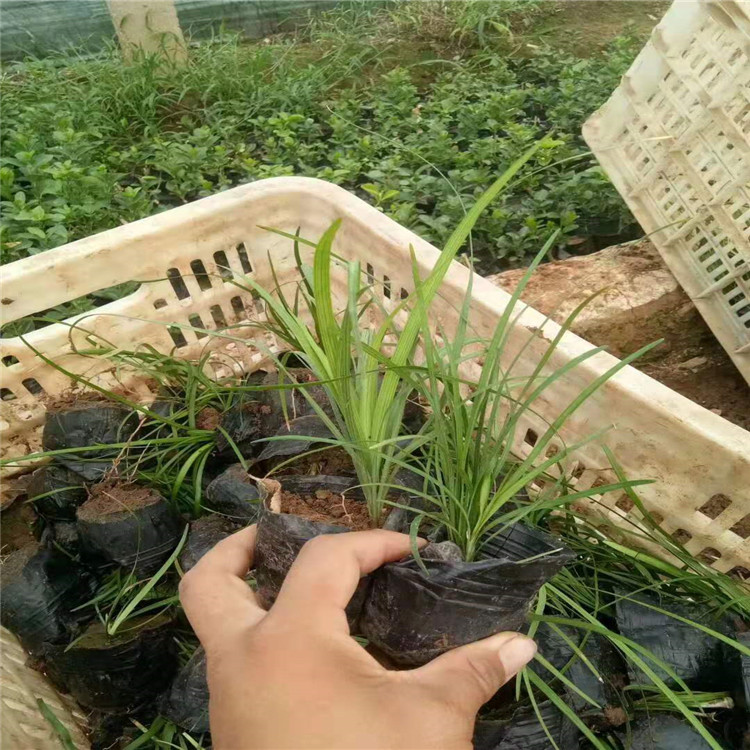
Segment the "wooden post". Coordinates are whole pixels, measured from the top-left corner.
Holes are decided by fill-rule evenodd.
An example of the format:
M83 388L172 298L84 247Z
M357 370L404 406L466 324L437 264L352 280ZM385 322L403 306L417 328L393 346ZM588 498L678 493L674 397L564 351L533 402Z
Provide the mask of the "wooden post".
M134 52L139 49L148 54L158 53L174 62L184 62L187 58L187 49L176 12L174 0L108 0L109 9L124 59L128 60L132 59Z

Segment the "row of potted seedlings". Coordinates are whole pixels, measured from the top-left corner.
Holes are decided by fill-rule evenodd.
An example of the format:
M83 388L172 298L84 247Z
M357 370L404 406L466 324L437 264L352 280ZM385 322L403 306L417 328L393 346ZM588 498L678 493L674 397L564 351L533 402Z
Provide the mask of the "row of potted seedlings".
M191 521L153 488L117 478L123 451L105 448L108 442L119 446L144 425L138 415L120 405L89 399L49 411L43 447L62 452L31 476L28 493L40 518L41 542L12 553L2 566L2 623L15 633L49 679L94 713L92 718L110 745L113 732L126 739L127 715L141 715L157 695L159 712L195 736L209 732L204 652L198 647L179 669L172 634L187 626L170 611L135 612L115 634L90 606L105 575L117 570L148 580L178 548L180 569L187 571L218 541L244 525L258 523L255 581L261 602L271 606L296 555L306 541L322 533L339 533L373 526L351 462L341 450L314 441L327 435L307 403L296 391L259 390L239 398L225 411L205 420L215 446L205 478L201 516ZM426 529L432 540L418 561L412 558L387 565L364 579L347 610L351 629L397 668L423 664L446 650L503 630L525 629L529 607L540 587L574 557L558 538L517 522L489 540L480 559L466 563L457 545L442 539L438 528ZM646 609L623 601L616 613L620 630L656 652L692 684L706 690L727 687L727 672L737 669L715 638ZM487 718L477 721L477 748L548 747L550 732L559 748L578 747L580 732L551 702L515 707L506 687L487 708ZM607 679L597 679L580 660L569 667L569 679L602 706L614 706L628 670L607 640L594 636L584 651ZM570 643L581 639L572 631L561 637L543 626L537 634L541 654L561 670L574 656ZM407 492L415 477L401 471L393 503L419 505L419 497ZM672 718L650 722L644 733L663 723L668 736L696 737L685 723ZM241 435L252 438L241 452L247 464L231 463L223 444ZM264 443L264 429L275 429L275 435L293 435L300 421L307 427L302 438ZM382 524L406 532L409 520L393 511ZM273 374L252 377L259 387L280 380ZM575 694L566 695L577 711L586 706ZM286 376L309 381L308 372L287 371ZM237 412L251 413L253 426L237 418ZM665 621L670 625L670 640L663 641ZM338 475L319 474L335 466ZM101 450L75 452L99 444ZM546 681L551 676L534 665ZM291 402L282 407L280 393Z
M33 474L27 490L40 519L42 541L12 553L2 566L2 624L16 634L56 685L69 692L85 707L102 711L131 711L168 687L175 673L175 654L169 638L173 621L167 616L146 614L127 620L127 627L112 635L87 604L95 597L102 576L117 569L143 580L155 574L179 545L188 520L154 489L118 478L118 456L110 449L77 453L74 449L123 443L140 427L138 415L118 405L84 398L81 402L50 409L43 436L44 449L62 452ZM522 628L528 606L541 585L571 557L557 540L527 528L519 542L511 532L489 559L466 563L451 542L435 542L426 549L420 566L413 559L391 564L364 579L348 610L352 633L361 634L400 667L421 664L448 649L502 630ZM257 481L245 467L222 458L222 435L252 434L255 441L263 438L263 426L283 422L277 391L258 391L252 401L244 397L219 417L212 471L207 474L203 502L205 515L191 522L178 559L185 572L219 540L247 523L258 523L257 558L254 572L259 598L271 606L297 553L305 542L317 535L373 526L350 462L334 449L314 454L320 466L311 466L311 438L281 442L283 456L268 457L270 443L255 442L245 456L267 472L296 453L303 457L282 467L275 480L280 507L272 507L267 481ZM178 724L198 733L206 732L205 661L199 649L183 667L163 703L167 714L174 713ZM176 695L182 691L198 697L197 715L181 716L192 703ZM340 475L305 473L328 463L338 465ZM305 414L278 428L276 432L293 433L296 422L318 419ZM238 411L253 411L253 429L236 417ZM309 409L303 399L292 405L298 413ZM528 562L514 562L548 552L547 556Z

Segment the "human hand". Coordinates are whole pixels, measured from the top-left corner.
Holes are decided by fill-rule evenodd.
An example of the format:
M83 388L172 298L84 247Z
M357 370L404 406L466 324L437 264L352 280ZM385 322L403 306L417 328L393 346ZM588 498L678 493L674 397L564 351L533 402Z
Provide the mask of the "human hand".
M410 671L388 671L350 636L344 610L362 575L410 554L410 543L407 535L379 530L320 536L306 543L289 572L272 610L264 612L244 578L252 564L256 532L254 525L220 542L181 580L180 595L185 612L206 651L212 737L215 750L324 749L358 750L364 748L396 750L470 749L476 711L532 658L537 648L531 639L516 633L502 633L446 653L426 665Z

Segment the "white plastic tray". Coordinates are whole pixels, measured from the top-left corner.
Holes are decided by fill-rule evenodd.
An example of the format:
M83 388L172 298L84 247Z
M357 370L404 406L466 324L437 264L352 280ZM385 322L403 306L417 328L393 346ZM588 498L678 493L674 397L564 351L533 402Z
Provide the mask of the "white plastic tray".
M586 122L583 131L586 141L686 292L746 379L750 382L750 3L743 1L676 0L607 103Z

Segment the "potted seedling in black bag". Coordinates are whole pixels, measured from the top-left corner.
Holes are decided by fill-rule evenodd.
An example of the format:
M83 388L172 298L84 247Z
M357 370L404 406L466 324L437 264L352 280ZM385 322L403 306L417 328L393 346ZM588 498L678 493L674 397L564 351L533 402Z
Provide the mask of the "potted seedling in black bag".
M0 595L2 602L0 613L0 622L17 636L27 650L37 655L46 644L65 642L73 635L83 617L72 610L91 596L95 587L95 578L89 571L76 566L69 557L57 551L44 549L35 544L29 544L8 556L0 567Z
M131 440L139 425L139 415L125 404L114 402L93 394L86 393L76 400L69 403L56 404L48 408L42 438L42 444L45 451L61 451L54 459L88 481L96 481L101 479L110 471L124 444Z
M260 296L266 305L270 328L314 374L316 381L324 390L327 402L320 404L303 388L313 413L324 423L332 437L317 440L343 448L350 457L366 507L371 528L383 525L394 498L393 491L397 472L403 467L405 458L424 442L424 436L405 433L403 426L407 404L413 396L413 385L403 377L402 368L409 368L420 331L420 320L408 317L400 329L379 301L382 289L369 289L357 261L346 263L347 295L341 311L336 311L332 288L332 245L340 224L337 220L315 244L294 237L297 263L301 278L296 299L289 303L280 288L271 293L251 279L235 282ZM538 150L538 143L512 164L472 208L452 234L431 273L421 282L420 295L425 306L435 296L451 263L481 212ZM357 514L347 510L334 524L309 519L303 538L297 522L286 547L295 551L303 539L330 532L333 524L344 531L359 527L345 523ZM265 552L268 529L279 522L268 517L271 512L284 512L283 505L273 509L268 503L260 518L257 543L257 578L263 582L265 561L273 559L275 552ZM352 494L342 500L333 483L328 489L322 487L314 492L329 492L331 507L358 502ZM380 306L383 321L372 330L362 324L361 318ZM300 242L315 246L312 268L303 263L299 250ZM381 352L395 333L397 339L384 364ZM284 356L278 356L276 365L284 372ZM299 436L281 436L277 440L299 440ZM308 329L307 312L314 323ZM401 302L400 308L405 311L408 300ZM283 491L286 480L278 476ZM301 311L300 300L304 300L305 314ZM274 534L274 545L280 542Z
M107 710L131 710L140 706L168 686L176 669L176 657L169 628L170 620L162 615L131 618L126 627L113 634L103 622L95 621L77 639L67 646L47 646L44 655L45 663L54 682L68 690L79 703L88 708Z
M95 486L88 500L77 509L78 534L84 555L90 560L120 566L136 573L148 575L154 573L171 554L179 542L185 523L172 507L160 494L149 488L141 485L108 481Z
M425 431L431 439L417 459L417 473L423 477L423 508L412 524L414 537L421 523L440 529L461 552L461 561L420 559L415 549L415 558L387 565L375 572L361 621L362 633L399 665L419 665L452 648L503 631L523 628L532 603L542 585L574 557L560 540L520 522L530 514L539 515L583 497L615 488L603 487L575 493L569 489L562 463L581 443L546 451L567 419L586 398L629 360L624 360L581 392L543 433L525 459L514 455L518 432L528 425L536 399L577 361L548 375L545 368L565 328L550 342L535 371L520 378L502 365L516 303L529 277L555 239L554 233L514 292L490 340L482 342L470 332L471 282L452 332L439 328L440 338L433 335L434 324L420 294L412 318L421 322L423 367L414 370L413 384L428 407L429 418ZM475 381L467 380L464 364L471 358L482 362L481 376ZM537 483L545 488L532 502L525 492ZM592 356L596 349L577 360Z

